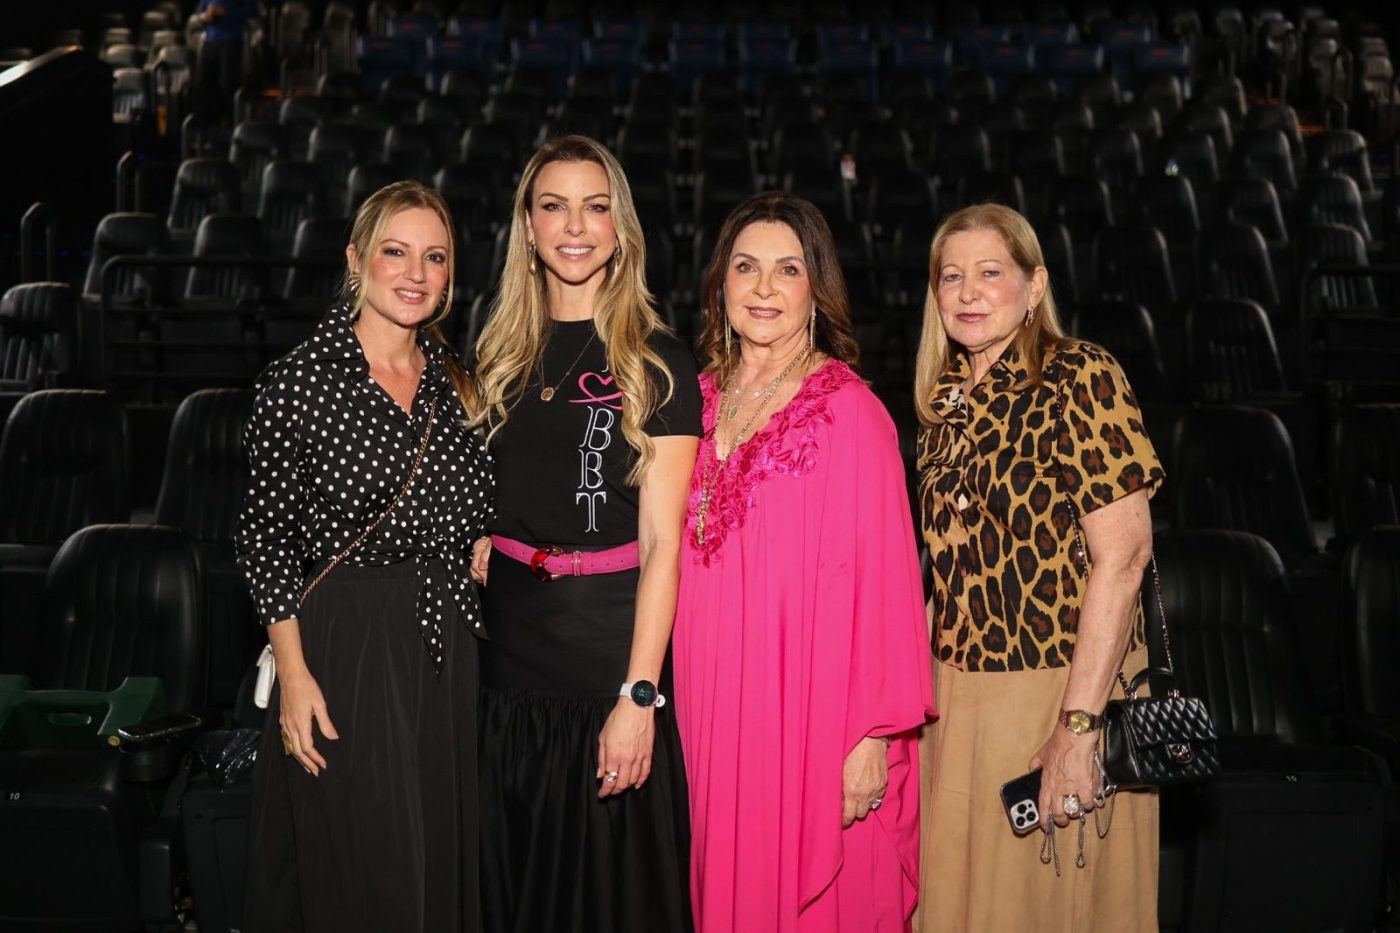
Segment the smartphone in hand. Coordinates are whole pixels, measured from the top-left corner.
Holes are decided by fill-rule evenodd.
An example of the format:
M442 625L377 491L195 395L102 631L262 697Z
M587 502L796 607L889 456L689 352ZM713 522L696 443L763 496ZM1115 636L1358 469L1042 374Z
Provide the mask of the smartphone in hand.
M1001 790L1002 801L1011 823L1014 832L1019 835L1025 835L1039 826L1041 816L1038 809L1038 799L1040 794L1042 770L1038 768L1002 785Z

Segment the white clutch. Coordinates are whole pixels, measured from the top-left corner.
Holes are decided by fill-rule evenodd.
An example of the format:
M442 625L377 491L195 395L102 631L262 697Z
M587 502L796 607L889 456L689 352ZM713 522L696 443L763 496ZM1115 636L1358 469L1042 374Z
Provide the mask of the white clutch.
M253 698L256 707L264 709L268 707L273 686L276 676L276 662L271 646L267 645L263 649L257 661L258 673Z

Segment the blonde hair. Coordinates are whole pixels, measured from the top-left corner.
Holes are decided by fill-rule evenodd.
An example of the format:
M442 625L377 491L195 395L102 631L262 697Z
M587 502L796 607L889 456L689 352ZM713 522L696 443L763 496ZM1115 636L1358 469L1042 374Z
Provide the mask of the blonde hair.
M384 186L366 198L357 211L350 233L350 245L363 269L380 242L391 219L404 210L421 208L433 211L443 224L448 236L448 279L441 307L430 321L420 326L442 345L447 343L440 326L451 311L455 285L455 265L456 259L454 227L449 208L440 193L415 181L403 180ZM452 353L445 355L446 371L456 393L469 418L474 417L478 409L478 392L473 378ZM355 275L348 261L341 293L350 306L350 319L356 320L363 308L368 289L355 287Z
M603 145L585 136L569 135L545 143L527 163L515 193L505 263L489 317L477 343L476 380L481 406L475 423L489 425L488 442L510 417L507 402L522 392L537 369L553 326L547 306L546 271L531 272L526 225L537 179L544 166L557 162L597 164L608 177L612 219L618 240L618 255L608 263L596 300L594 321L611 372L623 396L622 435L638 456L626 482L639 486L655 452L644 426L671 397L675 382L662 357L649 345L653 334L670 332L655 311L645 280L645 243L642 229L622 166ZM664 389L649 370L659 373Z
M1043 252L1033 227L1023 215L1011 208L996 203L983 203L960 209L944 220L932 239L929 260L929 283L924 306L922 331L916 359L915 376L915 407L921 423L928 428L942 420L932 407L934 386L949 366L955 347L944 328L938 305L936 285L947 240L954 234L978 230L993 230L1001 237L1012 260L1028 278L1045 265ZM1018 329L1016 340L1028 376L1022 387L1040 384L1046 354L1066 338L1049 282L1035 307L1031 323Z

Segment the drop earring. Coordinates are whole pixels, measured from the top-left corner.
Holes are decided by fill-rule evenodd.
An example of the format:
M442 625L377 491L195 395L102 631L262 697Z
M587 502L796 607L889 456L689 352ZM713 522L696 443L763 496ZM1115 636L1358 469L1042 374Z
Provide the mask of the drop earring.
M1022 326L1028 327L1032 324L1035 313L1034 307L1028 308L1024 320L1024 325Z
M527 241L528 261L528 269L530 275L537 275L536 252L536 247L533 241Z
M815 353L815 337L817 310L815 305L809 318L809 353Z
M726 320L724 325L725 331L725 356L727 362L730 358L732 350L732 328Z
M348 277L347 284L352 297L358 297L361 286L361 278L359 274L355 272L351 272Z

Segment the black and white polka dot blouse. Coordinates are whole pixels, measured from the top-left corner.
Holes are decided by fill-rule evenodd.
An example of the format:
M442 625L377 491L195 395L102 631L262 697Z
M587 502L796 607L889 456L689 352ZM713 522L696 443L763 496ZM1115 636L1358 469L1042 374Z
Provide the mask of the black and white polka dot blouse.
M422 333L418 341L427 363L408 416L370 376L368 364L352 327L347 307L330 311L310 339L273 365L259 379L257 399L243 439L250 477L235 537L235 547L263 625L298 616L300 592L312 575L338 554L387 508L404 484L421 443L431 402L441 395L424 463L406 499L347 562L360 565L383 565L417 557L438 557L446 567L449 594L439 592L420 560L417 621L426 646L439 670L443 659L444 598L453 599L473 634L484 635L476 586L468 574L471 545L492 518L492 465L478 435L462 426L463 414L445 370L446 348Z

